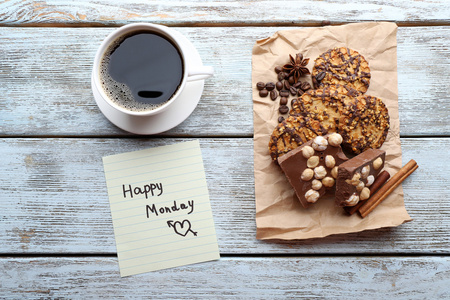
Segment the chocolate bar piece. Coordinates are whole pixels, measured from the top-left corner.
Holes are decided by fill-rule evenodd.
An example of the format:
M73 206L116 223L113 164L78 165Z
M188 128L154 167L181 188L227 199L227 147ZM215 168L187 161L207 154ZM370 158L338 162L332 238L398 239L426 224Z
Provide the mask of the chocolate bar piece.
M385 151L377 149L369 149L338 166L338 173L336 183L336 187L335 202L337 206L355 206L360 201L367 200L370 196L370 187L384 166L385 160Z
M341 145L342 141L342 135L335 133L324 136L318 136L302 145L278 158L278 162L285 175L293 188L302 205L306 208L310 205L315 202L326 193L326 191L334 186L338 171L337 166L348 159L342 151Z

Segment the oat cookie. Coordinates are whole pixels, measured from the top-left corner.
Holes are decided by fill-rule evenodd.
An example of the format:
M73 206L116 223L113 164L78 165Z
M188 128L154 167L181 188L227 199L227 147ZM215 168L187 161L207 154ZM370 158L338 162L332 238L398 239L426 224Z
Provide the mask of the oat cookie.
M347 85L363 93L365 93L369 87L371 75L369 65L365 58L356 51L345 47L338 47L329 50L323 53L316 59L312 72L312 81L315 89L317 89L330 84L336 84Z
M345 108L342 112L338 126L338 132L343 136L343 148L356 154L358 154L368 149L377 149L383 144L387 136L389 128L389 116L387 107L380 98L367 95L356 96L356 103L347 103Z
M292 104L292 108L290 112L291 115L301 115L307 117L316 119L320 121L322 135L333 132L336 132L342 109L351 107L348 103L357 101L355 97L361 95L359 92L347 86L339 85L331 85L320 89L314 90L310 90L297 99Z
M269 143L269 149L270 155L273 161L277 162L278 157L279 157L301 145L320 134L320 130L319 121L305 117L298 115L300 116L290 116L278 124L271 135Z

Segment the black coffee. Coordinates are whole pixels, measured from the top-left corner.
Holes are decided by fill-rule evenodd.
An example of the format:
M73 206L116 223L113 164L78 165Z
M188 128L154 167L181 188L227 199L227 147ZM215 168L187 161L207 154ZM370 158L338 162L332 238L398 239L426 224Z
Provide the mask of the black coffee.
M106 93L111 100L120 106L132 111L142 111L155 109L170 100L172 96L178 89L181 83L184 68L182 59L177 47L161 35L148 31L138 31L118 38L106 51L100 63L100 77L103 88Z

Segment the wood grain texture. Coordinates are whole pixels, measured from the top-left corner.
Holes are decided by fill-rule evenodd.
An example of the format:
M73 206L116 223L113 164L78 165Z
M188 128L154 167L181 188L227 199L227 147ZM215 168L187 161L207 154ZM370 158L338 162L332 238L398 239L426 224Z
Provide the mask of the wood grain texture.
M363 299L448 299L450 295L448 280L450 276L450 260L446 257L429 257L425 258L407 257L402 258L394 257L328 257L222 258L220 260L121 278L118 271L117 259L109 257L64 258L0 258L0 275L2 279L0 291L3 298L49 298L53 299L68 298L90 299L131 298L174 299L268 299L345 299L356 297Z
M94 139L9 138L0 140L0 179L2 183L0 197L0 232L1 254L16 253L30 254L49 253L116 253L115 244L101 157L113 154L175 143L183 140L170 138L162 139ZM253 142L251 138L205 138L200 140L213 213L220 250L222 254L355 254L376 255L380 253L401 254L449 254L450 244L450 194L448 190L450 174L448 168L441 168L442 162L448 160L449 138L402 139L403 163L415 158L420 168L403 183L407 211L414 220L398 227L296 242L270 241L256 241L253 165Z
M0 28L0 136L25 136L90 136L111 135L124 136L128 134L110 123L97 108L90 89L91 67L96 50L103 38L114 29L104 28ZM240 27L236 28L176 28L188 37L198 49L205 65L212 65L215 69L215 76L206 81L204 93L194 113L184 122L163 135L180 136L240 136L251 137L253 133L251 84L251 51L256 40L270 36L283 27ZM398 73L401 134L407 136L450 135L450 123L446 120L450 114L449 99L450 82L442 76L450 72L450 55L448 45L450 38L450 27L415 27L398 29Z
M320 25L323 19L336 23L362 21L385 20L412 25L420 23L435 24L449 23L448 17L450 13L450 6L447 0L428 1L430 0L417 1L399 0L391 3L379 0L353 1L348 3L329 0L323 1L272 1L268 0L260 1L206 1L200 0L188 1L146 1L142 0L122 1L99 1L87 0L77 1L75 6L72 1L38 1L11 0L0 2L0 24L11 26L42 26L46 25L61 26L114 26L140 21L159 23L169 25L200 26L237 25L272 25L276 24L299 25Z

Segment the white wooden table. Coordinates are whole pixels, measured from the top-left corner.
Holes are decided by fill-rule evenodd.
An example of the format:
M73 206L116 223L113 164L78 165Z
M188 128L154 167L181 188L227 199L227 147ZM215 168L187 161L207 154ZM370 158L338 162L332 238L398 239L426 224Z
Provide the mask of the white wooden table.
M450 105L450 2L446 0L398 1L360 0L349 3L328 0L324 1L112 1L94 0L72 1L11 1L0 1L0 298L19 298L217 298L268 299L305 298L428 299L450 298L450 170ZM333 25L369 21L392 21L398 24L398 66L400 121L403 163L415 158L420 167L404 184L405 205L414 221L397 227L302 241L256 241L253 165L253 135L251 81L251 50L256 40L269 36L279 29L321 25L325 19ZM119 274L113 231L101 160L102 156L153 147L193 139L200 139L221 256L220 260L122 278ZM217 74L206 83L201 103L187 120L172 130L155 136L135 136L117 128L104 117L96 105L90 89L91 66L96 49L104 37L116 27L133 22L150 22L172 26L188 37L198 49L205 65L213 65Z

